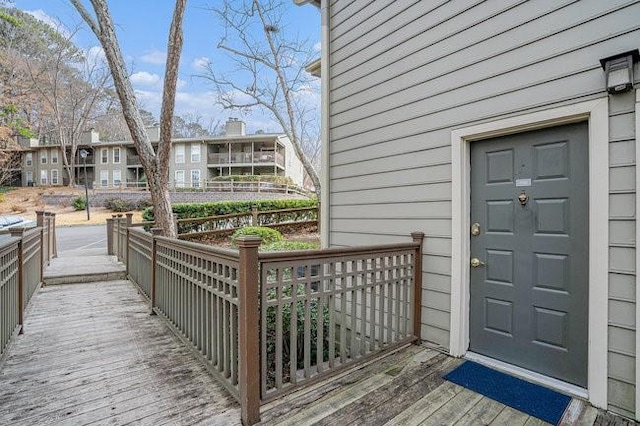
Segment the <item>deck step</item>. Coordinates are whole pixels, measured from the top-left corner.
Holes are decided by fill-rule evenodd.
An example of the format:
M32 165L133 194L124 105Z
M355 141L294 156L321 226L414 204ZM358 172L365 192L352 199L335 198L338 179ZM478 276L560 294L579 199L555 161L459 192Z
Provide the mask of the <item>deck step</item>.
M126 270L124 265L118 262L114 256L102 255L95 256L71 257L61 257L53 259L50 265L45 268L44 275L44 285L53 285L66 284L111 281L126 279Z
M47 286L52 285L71 284L96 282L111 281L126 280L126 271L118 271L116 272L102 272L89 274L73 275L49 276L45 276L43 285Z

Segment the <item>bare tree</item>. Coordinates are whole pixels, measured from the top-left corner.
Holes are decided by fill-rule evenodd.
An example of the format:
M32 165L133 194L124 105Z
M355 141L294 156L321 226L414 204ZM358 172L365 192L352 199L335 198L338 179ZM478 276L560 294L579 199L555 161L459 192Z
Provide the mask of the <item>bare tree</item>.
M9 149L0 147L0 186L11 184L17 174L20 174L21 162L21 152L15 148Z
M60 146L62 154L62 164L67 173L70 187L75 184L75 167L76 153L83 134L90 121L95 118L100 103L107 94L110 76L103 63L91 60L77 50L71 41L75 31L67 37L67 43L49 46L48 55L37 58L25 59L25 63L31 82L31 88L47 106L49 121L41 131ZM111 100L107 96L107 103Z
M279 124L293 145L296 155L302 163L319 196L321 184L310 155L317 156L319 146L317 108L309 99L315 83L304 69L304 64L311 62L313 51L309 42L298 38L282 26L286 4L279 0L224 0L222 6L213 10L225 27L225 36L218 44L218 48L226 52L235 67L229 74L217 72L209 63L203 76L215 85L218 95L218 102L223 108L243 111L259 108L266 110Z
M176 237L176 230L168 190L168 179L171 144L171 134L179 63L183 43L182 24L186 0L176 0L175 7L168 38L167 55L160 123L160 138L156 152L148 137L127 72L110 13L105 0L90 0L96 17L91 15L79 0L71 0L72 3L99 40L105 52L117 93L122 106L122 110L147 178L153 204L156 224L166 237Z

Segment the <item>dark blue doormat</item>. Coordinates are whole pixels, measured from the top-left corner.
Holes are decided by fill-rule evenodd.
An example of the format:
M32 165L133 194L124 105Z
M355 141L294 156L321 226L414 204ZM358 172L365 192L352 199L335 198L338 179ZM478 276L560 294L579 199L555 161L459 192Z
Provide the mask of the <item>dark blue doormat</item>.
M470 361L467 361L443 377L452 382L481 394L506 405L552 424L557 425L570 401L570 397L540 386L500 372Z

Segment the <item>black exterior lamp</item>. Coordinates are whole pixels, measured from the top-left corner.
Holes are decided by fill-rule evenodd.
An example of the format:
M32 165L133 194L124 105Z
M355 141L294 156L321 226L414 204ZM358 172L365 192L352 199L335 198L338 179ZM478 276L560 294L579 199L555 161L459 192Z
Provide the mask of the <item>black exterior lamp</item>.
M638 49L633 50L611 56L599 60L605 72L607 93L616 94L627 92L633 88L634 76L634 64L640 60L640 53Z

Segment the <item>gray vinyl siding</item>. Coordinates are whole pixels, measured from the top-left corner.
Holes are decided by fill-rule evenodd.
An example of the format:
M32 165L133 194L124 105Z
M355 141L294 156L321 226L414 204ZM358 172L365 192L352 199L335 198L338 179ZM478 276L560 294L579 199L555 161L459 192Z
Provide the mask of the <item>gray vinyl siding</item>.
M634 418L635 404L635 363L636 297L635 293L636 273L636 215L635 206L636 200L635 127L635 92L610 97L609 105L610 147L609 174L609 188L612 205L610 215L609 256L610 260L609 297L609 329L608 378L609 409Z
M451 270L451 129L606 96L604 75L598 59L638 47L640 36L640 2L619 0L540 1L530 2L516 0L493 2L458 0L436 2L406 1L337 0L331 3L329 135L329 244L336 246L407 241L412 230L426 233L423 261L422 338L445 347L449 346ZM609 401L611 409L629 416L634 412L635 352L635 175L634 94L610 96L610 194Z

